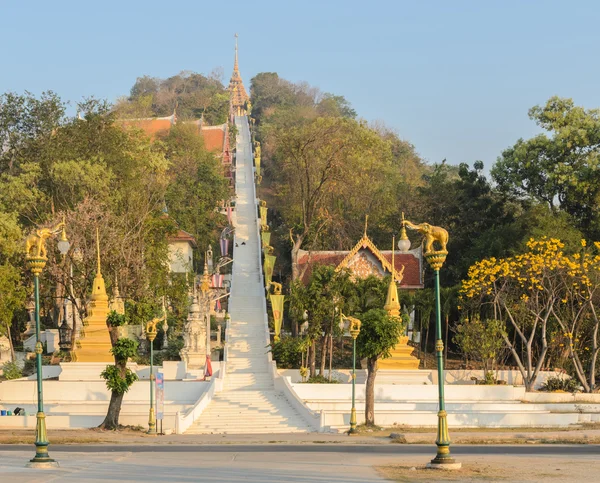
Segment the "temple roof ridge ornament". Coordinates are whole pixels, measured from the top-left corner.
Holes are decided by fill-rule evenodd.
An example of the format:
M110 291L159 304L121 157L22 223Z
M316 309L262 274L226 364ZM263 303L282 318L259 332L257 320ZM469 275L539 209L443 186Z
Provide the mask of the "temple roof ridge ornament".
M395 270L393 266L375 245L369 237L367 233L368 227L368 215L366 215L365 220L364 233L362 237L354 247L350 251L337 267L336 270L347 268L350 262L361 249L369 249L381 264L383 268L391 274L394 274L394 279L399 283L401 283L403 279L404 265L400 271Z

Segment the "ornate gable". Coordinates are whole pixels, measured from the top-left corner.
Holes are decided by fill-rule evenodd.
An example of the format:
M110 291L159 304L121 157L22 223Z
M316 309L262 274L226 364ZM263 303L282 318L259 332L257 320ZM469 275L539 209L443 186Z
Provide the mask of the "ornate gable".
M366 256L359 253L361 250L370 252L380 263L384 271L392 273L392 265L374 244L367 235L365 229L365 234L339 264L335 269L338 270L348 268L360 278L364 278L372 274L376 275L378 271L376 266ZM394 277L397 282L401 283L403 279L404 265L400 271L394 269Z

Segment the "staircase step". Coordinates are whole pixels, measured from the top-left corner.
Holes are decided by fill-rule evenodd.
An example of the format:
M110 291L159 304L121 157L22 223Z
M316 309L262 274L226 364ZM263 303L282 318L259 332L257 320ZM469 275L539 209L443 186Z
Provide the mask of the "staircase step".
M307 423L282 394L275 391L269 356L264 294L264 288L260 282L260 267L258 262L260 246L257 239L257 212L254 198L252 166L252 150L245 118L236 118L238 133L237 140L236 190L237 200L235 220L237 242L246 241L245 246L234 247L232 285L230 297L231 314L226 341L227 353L226 370L222 391L214 395L212 400L196 421L186 432L192 434L250 434L307 432L311 430Z

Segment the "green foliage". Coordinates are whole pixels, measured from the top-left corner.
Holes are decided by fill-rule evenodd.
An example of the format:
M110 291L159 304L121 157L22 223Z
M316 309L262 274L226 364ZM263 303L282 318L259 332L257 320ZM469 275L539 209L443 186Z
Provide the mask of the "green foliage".
M177 117L184 120L204 118L205 122L215 125L226 122L229 108L229 96L225 88L219 79L220 75L217 71L207 76L196 73L184 71L166 79L161 79L148 76L139 77L131 89L129 98L120 99L116 107L119 116L123 118L158 117L171 115L176 108Z
M165 200L171 217L176 220L180 227L193 235L201 248L205 246L214 242L214 232L223 225L223 216L214 209L220 200L229 198L229 189L222 173L222 167L218 159L210 152L205 149L202 137L197 135L197 127L193 125L180 124L172 127L169 132L162 140L166 149L166 157L171 162L169 173L171 180L165 195ZM202 258L198 255L196 259Z
M311 384L336 384L340 382L336 379L331 378L331 381L326 377L322 375L318 375L310 377L309 377L306 383Z
M154 299L147 299L135 301L131 300L127 300L125 303L125 311L129 325L145 325L145 323L151 320L159 310L158 302Z
M482 320L477 316L462 321L456 328L456 334L454 337L454 341L459 347L466 358L479 362L486 374L492 369L501 351L505 346L503 335L506 335L504 322L499 320L489 319Z
M24 364L22 372L24 377L25 376L31 375L35 373L36 373L37 368L36 367L36 361L33 359L27 359Z
M137 353L138 342L128 338L120 338L112 345L111 352L117 361L127 361L127 358L134 357Z
M9 361L3 364L2 368L4 377L9 380L17 379L23 377L22 369L15 363L17 362Z
M350 311L356 313L365 313L372 309L381 308L384 306L391 277L381 278L371 275L363 279L359 278L354 282L354 292L350 303L351 307Z
M404 333L405 328L402 319L390 317L384 309L372 309L365 313L357 316L361 321L361 329L357 339L357 353L360 358L365 358L376 359L388 357L390 355L390 351L398 341L399 337Z
M552 376L547 379L541 386L539 390L541 391L552 392L556 391L559 392L566 392L575 393L580 391L580 385L577 379L569 377L557 376Z
M539 126L552 135L540 134L528 140L519 139L514 146L504 151L492 170L492 175L502 191L522 197L530 197L554 209L562 209L576 220L578 227L584 231L586 236L597 238L600 234L600 122L600 109L587 110L574 104L572 99L551 97L544 106L536 106L529 110L529 117Z
M300 338L284 337L279 341L271 344L271 350L273 358L277 363L278 368L287 369L295 369L300 367L301 363L302 352L306 350L306 341Z
M120 314L113 310L111 310L108 315L107 318L107 325L110 327L119 327L123 326L127 324L127 316L124 314Z
M115 394L125 394L133 383L138 380L138 376L129 369L125 368L124 371L118 367L113 365L108 365L101 374L101 377L105 379L107 388Z

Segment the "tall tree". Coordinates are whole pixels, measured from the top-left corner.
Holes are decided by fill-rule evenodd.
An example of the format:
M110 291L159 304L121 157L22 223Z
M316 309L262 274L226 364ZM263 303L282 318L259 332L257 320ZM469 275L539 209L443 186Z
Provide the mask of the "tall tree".
M600 233L600 126L600 109L587 110L574 104L573 100L557 97L551 97L544 106L536 106L529 110L529 116L539 126L552 136L540 134L528 140L519 139L516 144L504 151L492 170L492 175L501 190L521 196L530 197L546 204L554 210L562 209L575 218L579 227L592 237L597 237Z
M280 166L278 182L280 209L293 238L292 257L292 271L294 279L299 278L298 253L304 242L310 239L314 243L325 228L333 232L345 221L333 216L333 212L343 208L344 204L363 203L361 214L365 214L365 206L375 197L372 189L379 190L380 186L372 182L373 176L383 176L389 167L390 157L389 145L363 124L344 118L318 118L312 122L298 128L286 129L279 133L277 159Z

